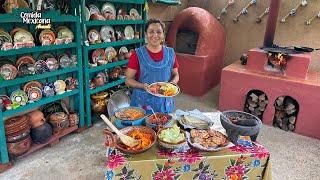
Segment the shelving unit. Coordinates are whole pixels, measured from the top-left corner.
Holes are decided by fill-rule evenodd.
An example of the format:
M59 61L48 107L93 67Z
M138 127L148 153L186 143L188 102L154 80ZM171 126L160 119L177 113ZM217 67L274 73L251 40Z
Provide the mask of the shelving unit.
M37 59L37 57L43 53L51 53L56 55L67 52L74 55L77 55L77 65L74 67L62 68L49 72L22 77L17 77L12 80L5 80L0 83L0 95L4 94L9 96L14 90L21 89L26 82L36 80L42 83L53 82L60 79L64 80L68 77L75 77L78 81L78 88L52 97L44 97L38 101L21 106L15 109L7 110L0 110L0 165L8 164L10 160L9 158L5 134L4 121L8 118L26 113L46 104L63 99L69 101L69 109L77 111L79 114L79 125L70 127L64 130L60 133L52 136L48 142L43 144L33 144L28 152L20 157L23 157L53 142L85 125L84 118L84 106L83 73L82 62L81 29L80 18L76 14L70 15L62 14L58 11L49 11L42 14L42 18L51 18L51 26L53 29L61 25L68 26L73 32L75 37L73 43L59 45L37 46L30 48L23 48L4 51L0 49L0 58L8 58L12 60L16 60L23 55L30 55ZM22 27L33 33L36 25L23 23L20 14L21 10L14 10L14 12L10 14L0 14L0 26L8 32L14 28L18 27ZM23 10L23 12L29 12L32 10Z
M144 25L146 21L146 14L144 10L144 6L147 0L81 0L80 6L82 14L81 14L83 33L83 40L86 41L87 39L87 33L92 29L96 29L99 33L101 27L106 25L114 27L119 26L123 27L127 25L131 25L135 31L140 31L140 39L136 39L126 40L111 42L105 42L97 44L88 45L88 46L83 45L83 53L84 77L85 101L86 125L91 127L93 118L91 111L90 96L93 94L101 92L113 87L124 83L126 78L116 80L114 81L110 81L104 85L90 90L90 81L97 73L102 72L106 70L110 70L115 67L120 66L126 65L128 63L128 59L115 62L110 62L105 65L94 67L90 67L89 63L91 60L91 54L94 50L102 48L113 47L116 49L122 46L129 46L133 48L136 48L144 44ZM142 20L92 20L86 21L85 16L85 7L94 4L100 9L104 3L112 3L115 7L117 12L120 7L125 9L128 15L131 8L135 8L140 13L138 14L142 16Z

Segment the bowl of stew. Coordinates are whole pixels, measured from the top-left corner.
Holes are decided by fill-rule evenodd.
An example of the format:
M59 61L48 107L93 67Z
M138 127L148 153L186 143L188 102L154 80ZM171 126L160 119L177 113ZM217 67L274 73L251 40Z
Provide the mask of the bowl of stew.
M160 113L156 112L158 113L152 114L146 118L145 122L146 124L146 126L150 127L157 131L159 128L160 127L164 127L169 124L172 120L172 116L168 114Z
M146 113L147 112L143 109L139 107L134 107L130 106L130 107L121 108L115 111L114 116L115 114L116 120L116 126L119 128L121 128L129 126L138 126L144 124Z

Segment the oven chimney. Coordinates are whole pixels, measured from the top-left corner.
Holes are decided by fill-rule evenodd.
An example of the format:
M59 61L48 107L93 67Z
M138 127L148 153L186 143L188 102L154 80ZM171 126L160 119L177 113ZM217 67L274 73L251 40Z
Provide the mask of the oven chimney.
M270 10L269 12L267 24L265 33L264 42L264 47L272 47L274 38L274 36L276 28L278 17L279 8L280 4L280 0L271 0L270 6Z

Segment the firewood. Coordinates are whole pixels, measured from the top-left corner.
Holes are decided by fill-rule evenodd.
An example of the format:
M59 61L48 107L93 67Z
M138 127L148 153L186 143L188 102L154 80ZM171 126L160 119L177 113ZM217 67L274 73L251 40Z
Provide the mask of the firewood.
M288 119L290 124L295 124L296 120L296 116L290 116Z
M294 131L295 127L293 124L290 124L289 123L288 128L290 131Z
M254 108L250 106L248 109L252 112L254 112L255 108Z
M257 104L261 107L265 107L268 103L268 101L266 100L264 101L262 101Z
M287 105L286 103L285 110L287 111L289 111L297 108L296 107L293 103L288 103Z
M288 131L288 126L286 124L282 123L281 128L283 130Z
M265 94L263 94L259 96L259 102L265 101L266 97Z
M284 118L285 114L283 111L276 111L275 113L275 117L280 119L283 118Z
M278 97L276 100L277 107L278 106L282 106L283 105L284 97L285 96L280 96L282 97Z
M291 115L296 112L296 109L291 109L293 110L286 110L286 114L289 115Z
M249 105L249 106L253 107L257 107L258 106L257 102L253 102L251 99L247 99L247 101Z
M262 106L258 107L259 110L263 112L264 110L265 112L265 107L260 107Z
M251 93L250 98L251 96L252 101L257 102L258 101L258 97L255 93Z

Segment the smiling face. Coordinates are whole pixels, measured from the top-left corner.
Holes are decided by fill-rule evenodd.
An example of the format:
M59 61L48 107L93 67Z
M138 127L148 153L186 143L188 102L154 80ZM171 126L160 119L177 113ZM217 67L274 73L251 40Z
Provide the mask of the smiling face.
M147 30L146 31L146 37L148 41L149 45L153 46L154 47L160 46L162 41L164 38L164 31L160 23L153 23L149 25Z

